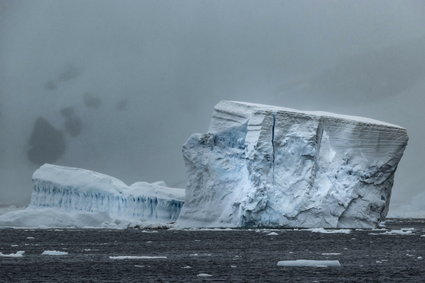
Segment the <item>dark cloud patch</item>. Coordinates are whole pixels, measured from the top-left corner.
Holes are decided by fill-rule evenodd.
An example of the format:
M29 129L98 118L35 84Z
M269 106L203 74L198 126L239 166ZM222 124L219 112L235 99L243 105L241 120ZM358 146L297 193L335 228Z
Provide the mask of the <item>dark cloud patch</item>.
M73 107L65 107L60 110L60 112L62 116L68 118L66 117L70 117L74 115L75 113L75 111Z
M74 107L69 106L71 107L65 107L60 110L61 115L65 118L64 127L66 132L69 134L73 137L77 136L81 133L83 126L83 124L81 118L76 115Z
M56 90L61 83L73 80L79 77L81 72L75 66L71 65L66 65L56 78L47 82L46 81L45 88L48 90Z
M94 109L98 109L100 107L102 102L100 98L90 93L85 93L83 97L84 103L86 107Z
M128 100L124 98L124 99L119 100L115 105L115 109L118 111L123 111L127 110L128 102Z
M64 124L66 132L72 136L74 137L77 136L81 133L83 127L82 120L78 117L74 115L73 116L67 117Z
M36 164L52 163L58 160L64 153L66 149L66 146L63 132L57 129L43 117L39 117L35 122L31 136L28 142L29 146L29 149L27 153L28 159L32 162Z

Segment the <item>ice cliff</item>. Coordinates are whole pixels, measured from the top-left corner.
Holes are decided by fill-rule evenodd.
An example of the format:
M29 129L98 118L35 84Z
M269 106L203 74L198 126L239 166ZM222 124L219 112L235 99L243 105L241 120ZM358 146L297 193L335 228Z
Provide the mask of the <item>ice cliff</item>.
M129 186L116 178L95 172L83 169L45 164L35 171L32 178L34 185L29 209L38 208L54 208L67 211L106 212L110 217L125 219L134 219L146 221L164 223L176 221L184 202L185 190L165 187L163 183L151 183L139 182Z
M242 227L265 226L294 227L365 228L374 227L387 215L395 171L408 141L406 130L398 126L370 119L323 112L310 112L272 106L230 101L222 101L215 106L208 134L193 134L183 146L183 154L189 179L185 202L177 223L181 226L203 226Z

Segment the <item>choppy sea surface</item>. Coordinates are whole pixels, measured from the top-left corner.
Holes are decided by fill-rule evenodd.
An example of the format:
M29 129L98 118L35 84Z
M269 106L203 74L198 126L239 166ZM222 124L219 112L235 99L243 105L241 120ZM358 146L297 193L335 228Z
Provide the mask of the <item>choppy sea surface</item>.
M411 282L425 282L425 219L389 219L384 228L372 230L336 230L268 229L226 230L220 229L186 230L150 230L136 229L116 230L94 229L0 229L0 282L49 282L53 281L72 282L94 281L99 282L180 282L207 281L236 282L332 282L340 281L357 282L392 282L396 281ZM278 261L299 259L312 260L339 260L341 267L291 267L277 266Z

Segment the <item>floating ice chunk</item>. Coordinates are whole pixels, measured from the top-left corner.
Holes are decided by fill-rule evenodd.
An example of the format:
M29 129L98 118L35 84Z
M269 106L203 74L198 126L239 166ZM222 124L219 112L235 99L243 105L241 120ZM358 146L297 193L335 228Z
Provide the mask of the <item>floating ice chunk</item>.
M124 260L128 259L132 260L133 259L167 259L167 257L165 256L109 256L109 259L120 260Z
M275 236L279 235L279 234L275 232L271 232L266 235L271 236Z
M196 276L201 277L212 277L212 275L210 274L204 273L200 273Z
M369 235L414 235L414 231L412 230L405 230L399 229L401 230L396 230L386 231L383 233L369 233Z
M192 269L192 267L187 265L181 268L185 269Z
M334 256L341 255L341 253L323 253L320 255L327 256Z
M17 251L16 253L4 254L1 252L0 253L0 257L12 257L14 258L19 257L23 257L23 256L25 252L26 251Z
M46 250L42 252L41 255L57 256L61 256L68 255L68 252L62 251L50 250Z
M406 130L398 126L371 119L322 112L302 111L287 108L231 101L222 101L215 106L208 133L192 135L182 147L189 180L185 203L177 223L184 227L279 227L369 228L376 227L387 215L394 174L408 141Z
M279 266L294 267L340 267L341 265L339 261L337 260L305 260L301 259L299 260L288 260L280 261L276 264Z
M339 233L343 234L347 234L351 233L351 230L349 229L333 229L315 228L311 228L309 229L303 229L303 231L310 231L314 233L319 233L332 234Z

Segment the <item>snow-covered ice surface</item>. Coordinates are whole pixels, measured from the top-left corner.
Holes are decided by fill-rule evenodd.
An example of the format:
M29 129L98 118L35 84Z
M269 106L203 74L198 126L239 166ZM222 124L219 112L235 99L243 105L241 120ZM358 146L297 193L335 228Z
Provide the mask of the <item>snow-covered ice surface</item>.
M68 255L68 252L61 251L51 250L46 250L42 252L41 255L56 256L61 256Z
M310 112L272 106L230 101L222 101L215 106L208 134L193 134L182 147L189 180L185 203L177 223L182 227L248 227L257 226L280 227L367 228L374 227L387 215L395 171L409 139L406 130L401 127L372 119L321 112Z
M305 260L301 259L299 260L290 260L280 261L276 264L279 266L294 267L340 267L341 265L339 261L337 260Z
M163 182L152 183L138 182L130 186L115 178L110 176L84 169L45 164L33 173L34 186L29 206L25 209L10 211L0 216L0 227L36 227L45 228L52 227L125 228L130 225L146 225L150 224L163 225L176 220L184 203L185 190L165 187Z

